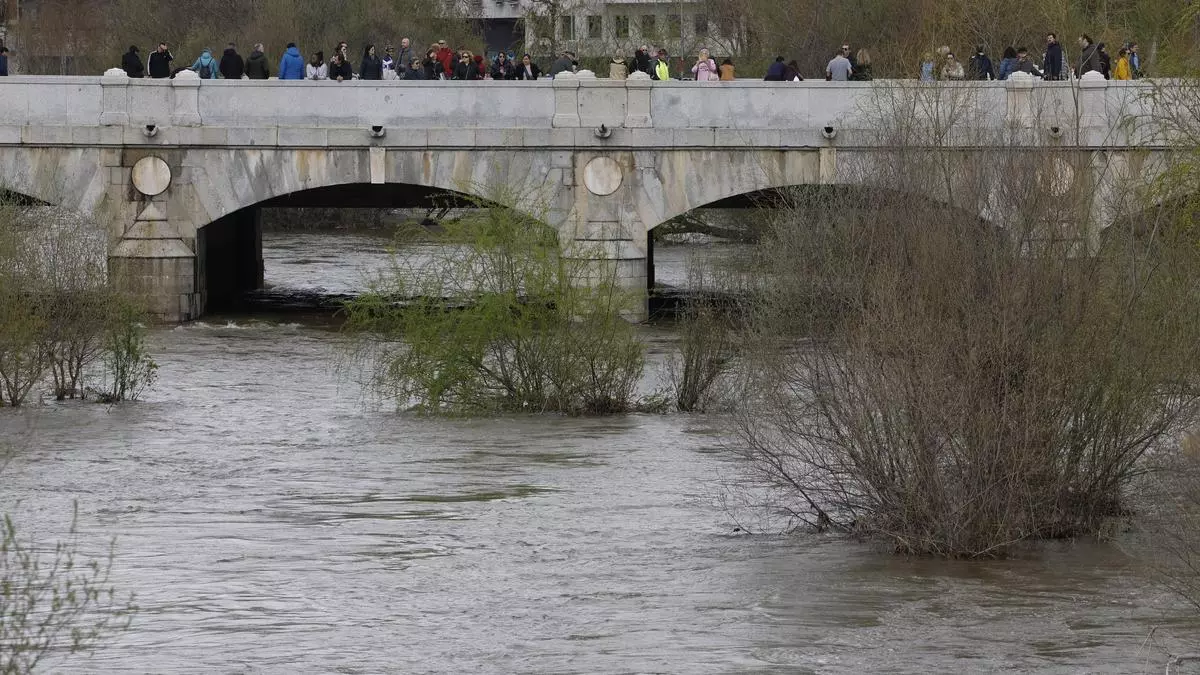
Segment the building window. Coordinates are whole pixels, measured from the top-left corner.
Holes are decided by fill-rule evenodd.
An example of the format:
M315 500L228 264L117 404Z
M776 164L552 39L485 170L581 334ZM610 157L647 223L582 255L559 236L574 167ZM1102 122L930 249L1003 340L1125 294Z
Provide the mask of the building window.
M667 26L667 37L679 39L682 35L682 17L677 14L668 15Z
M624 15L618 15L613 17L613 28L615 37L620 38L626 38L630 37L630 28L629 17Z
M573 17L569 15L559 17L559 38L562 40L575 40L575 29Z
M708 36L709 27L708 16L701 14L694 15L694 23L695 35L698 37Z
M591 15L587 17L587 25L588 37L592 39L598 39L602 37L603 31L603 25L602 16L596 15Z
M652 14L641 15L641 37L643 38L652 39L657 37L656 15Z

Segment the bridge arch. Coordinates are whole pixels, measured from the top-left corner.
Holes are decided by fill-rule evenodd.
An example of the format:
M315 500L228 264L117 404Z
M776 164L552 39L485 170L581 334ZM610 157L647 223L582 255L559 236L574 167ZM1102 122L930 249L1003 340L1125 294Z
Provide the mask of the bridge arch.
M697 152L679 153L662 159L652 172L643 172L638 203L641 219L648 231L699 209L712 208L743 208L768 206L795 199L797 190L841 195L844 200L855 191L865 191L862 206L878 208L903 208L905 204L923 203L935 208L946 208L966 212L983 221L991 221L988 203L960 205L925 181L887 186L891 181L873 180L876 157L840 157L833 148L750 152ZM977 199L977 191L963 190Z
M455 208L493 207L504 208L509 206L473 194L429 186L390 182L386 183L340 183L283 194L239 209L197 228L194 239L196 288L200 296L201 312L207 313L241 309L247 292L265 288L272 280L266 276L263 231L263 210L285 208L344 209L381 209L414 208L440 211Z
M387 149L306 149L288 150L243 148L235 149L196 149L185 152L181 168L183 189L175 196L189 212L196 230L249 207L280 204L281 200L344 188L342 207L369 206L373 203L354 202L366 186L372 191L401 189L403 185L430 193L448 193L504 204L536 218L550 221L563 219L563 209L546 186L561 178L562 170L537 153L500 151L489 152Z
M97 218L106 204L112 176L107 169L109 165L118 163L119 152L110 149L79 147L66 148L50 147L7 147L0 154L0 192L8 192L31 199L43 205L54 206Z
M647 232L669 221L700 208L742 195L797 186L836 182L836 152L830 149L752 151L731 150L695 150L684 152L660 153L655 157L652 170L640 172L638 214Z

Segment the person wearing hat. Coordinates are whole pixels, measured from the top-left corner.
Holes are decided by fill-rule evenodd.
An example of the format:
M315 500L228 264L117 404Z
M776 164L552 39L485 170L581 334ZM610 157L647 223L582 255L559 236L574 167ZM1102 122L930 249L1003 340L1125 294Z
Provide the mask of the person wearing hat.
M610 65L609 78L613 80L626 80L628 77L628 69L625 63L624 57L618 54L614 56Z
M574 72L574 63L575 56L573 52L568 50L562 52L561 56L552 64L548 73L550 77L554 77L563 72L569 71Z

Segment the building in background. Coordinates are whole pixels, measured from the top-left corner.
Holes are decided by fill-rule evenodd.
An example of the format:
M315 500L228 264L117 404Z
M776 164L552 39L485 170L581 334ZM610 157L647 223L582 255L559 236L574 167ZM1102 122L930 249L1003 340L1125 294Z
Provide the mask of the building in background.
M460 8L464 15L480 22L489 51L507 50L530 53L543 58L553 57L564 50L571 50L580 58L607 58L617 54L629 56L641 45L667 49L672 55L689 54L706 45L716 55L726 51L717 36L718 30L707 11L711 3L700 0L463 0Z

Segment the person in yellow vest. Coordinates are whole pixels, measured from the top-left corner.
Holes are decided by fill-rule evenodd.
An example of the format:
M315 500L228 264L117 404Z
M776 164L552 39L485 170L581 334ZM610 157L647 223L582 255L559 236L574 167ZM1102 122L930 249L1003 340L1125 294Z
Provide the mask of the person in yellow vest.
M1119 50L1118 57L1112 72L1112 79L1117 80L1133 80L1133 71L1130 62L1128 49L1123 48Z
M667 53L665 49L660 49L657 54L657 58L654 67L653 79L662 81L671 80Z

